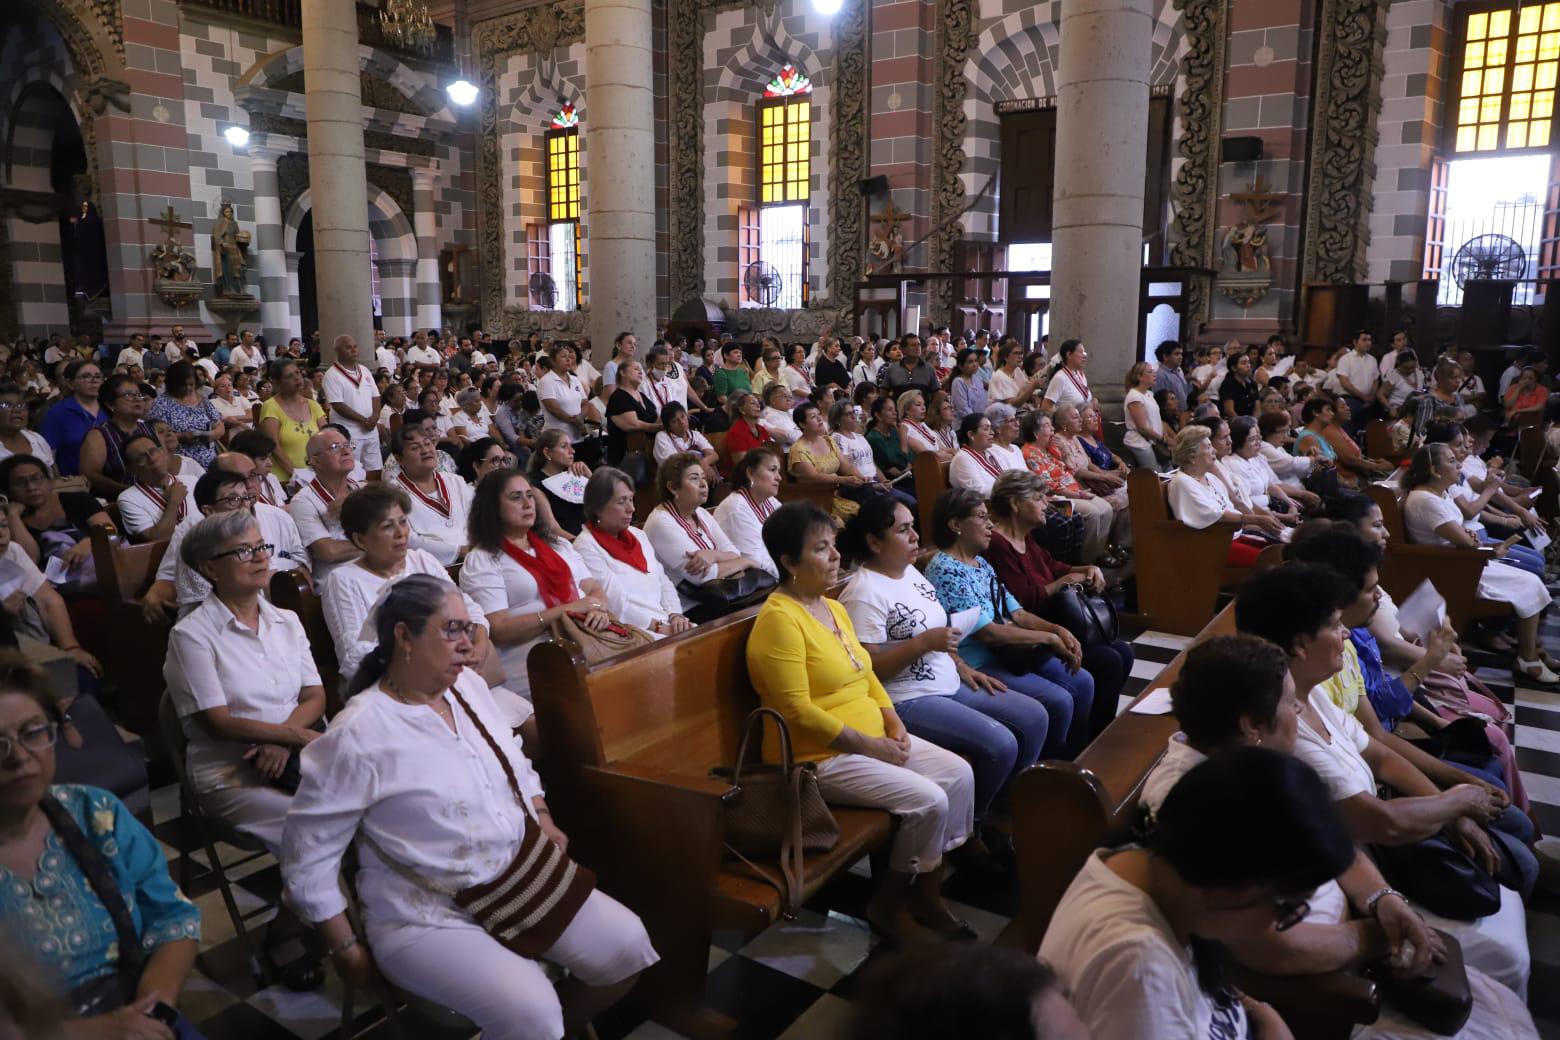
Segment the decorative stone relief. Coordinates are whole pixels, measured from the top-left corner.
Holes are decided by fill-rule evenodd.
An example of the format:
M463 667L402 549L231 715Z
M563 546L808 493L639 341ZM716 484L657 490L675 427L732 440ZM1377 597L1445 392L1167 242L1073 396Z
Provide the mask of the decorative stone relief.
M1178 101L1178 116L1182 126L1179 151L1183 161L1172 185L1173 210L1171 264L1210 270L1215 267L1218 177L1225 60L1227 0L1173 0L1182 16L1188 47L1183 66L1184 91ZM1211 278L1205 274L1188 280L1187 325L1194 328L1208 317L1211 301Z
M1376 124L1380 105L1380 82L1383 70L1382 50L1386 36L1386 0L1324 0L1318 26L1320 41L1317 60L1315 111L1318 117L1311 136L1310 178L1306 204L1303 274L1305 282L1351 283L1365 279L1369 210L1375 170L1372 160L1378 136Z
M481 282L479 297L482 319L497 331L509 332L516 314L543 314L505 307L503 281L505 259L502 168L499 152L499 65L508 55L528 51L548 50L584 39L584 10L582 0L564 0L481 21L472 30L472 45L481 97L476 147L477 199L477 250ZM686 63L673 63L674 70Z
M932 234L929 240L929 267L934 271L952 271L962 229L955 218L963 207L964 189L960 176L966 157L963 147L966 127L964 104L968 88L965 67L974 38L974 0L942 0L939 33L942 46L937 69L937 91L934 104L936 143L934 155L934 186L931 215ZM955 287L953 280L941 279L928 284L928 317L934 324L950 321Z

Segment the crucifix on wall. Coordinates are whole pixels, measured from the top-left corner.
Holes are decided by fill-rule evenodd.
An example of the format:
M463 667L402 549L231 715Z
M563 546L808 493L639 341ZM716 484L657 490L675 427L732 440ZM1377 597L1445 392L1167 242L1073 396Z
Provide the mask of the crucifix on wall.
M1248 307L1263 296L1271 285L1271 263L1266 248L1267 222L1278 213L1286 195L1271 191L1265 178L1261 176L1243 192L1232 192L1228 198L1242 206L1245 212L1240 222L1226 232L1221 243L1222 269L1217 281L1218 288L1229 298Z
M869 214L869 222L875 226L870 235L868 250L874 262L867 273L872 274L884 273L890 270L903 258L904 242L901 226L910 214L897 209L891 197L887 207L877 213Z

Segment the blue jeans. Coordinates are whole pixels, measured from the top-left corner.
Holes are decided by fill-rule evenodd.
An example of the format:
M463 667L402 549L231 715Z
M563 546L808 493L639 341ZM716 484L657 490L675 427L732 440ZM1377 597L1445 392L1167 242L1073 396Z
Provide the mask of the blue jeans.
M1135 656L1128 642L1117 640L1109 643L1100 642L1084 645L1082 659L1083 669L1092 679L1094 687L1092 711L1088 714L1090 739L1098 735L1117 715L1119 708L1119 698L1135 661Z
M1504 856L1509 856L1521 882L1517 890L1525 900L1538 880L1539 864L1530 847L1537 835L1532 821L1514 805L1510 805L1487 827L1511 837L1516 842L1497 845L1497 850ZM1488 768L1480 768L1447 758L1448 764L1505 790L1509 790L1496 765L1493 761Z
M974 812L977 819L984 819L993 800L1017 771L1037 762L1042 753L1051 721L1045 709L1035 701L1011 690L991 695L961 684L955 694L924 696L897 703L894 708L910 733L969 759L975 779Z
M1049 656L1043 664L1030 673L1017 675L993 664L980 668L982 672L1000 680L1010 688L1041 703L1051 720L1043 751L1045 758L1073 758L1088 742L1088 721L1094 698L1094 681L1086 670L1070 674L1059 658Z
M1545 576L1545 559L1543 555L1527 545L1518 543L1508 547L1506 555L1498 561L1532 573L1542 580ZM1495 545L1501 541L1486 533L1481 536L1482 544Z

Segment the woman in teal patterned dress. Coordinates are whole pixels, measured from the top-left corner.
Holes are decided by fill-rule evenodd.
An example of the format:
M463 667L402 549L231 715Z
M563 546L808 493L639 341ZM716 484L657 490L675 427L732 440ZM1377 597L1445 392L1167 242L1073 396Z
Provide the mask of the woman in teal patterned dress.
M194 962L199 936L199 911L172 883L159 843L114 794L97 788L71 785L51 786L55 770L53 747L63 720L41 672L16 651L0 651L0 946L8 959L25 948L53 979L61 994L83 1017L66 1028L65 1037L123 1036L144 1040L186 1039L199 1035L181 1018L173 1029L151 1016L154 1009L167 1016ZM133 930L141 948L132 957L121 958L120 929L89 877L94 861L103 868L103 882L111 879L127 914L122 926ZM82 839L85 854L72 850L71 830Z

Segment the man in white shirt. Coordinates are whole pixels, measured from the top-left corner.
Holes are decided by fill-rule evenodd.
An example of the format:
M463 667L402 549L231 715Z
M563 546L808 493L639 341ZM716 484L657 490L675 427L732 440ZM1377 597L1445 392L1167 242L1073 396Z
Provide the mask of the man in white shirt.
M400 362L397 352L389 346L386 334L383 329L375 329L374 334L374 362L377 367L386 369L393 376Z
M1355 332L1351 345L1351 351L1340 358L1336 371L1338 384L1351 409L1351 434L1357 436L1365 427L1372 415L1376 392L1380 378L1378 363L1371 353L1374 338L1369 331L1362 329Z
M372 480L383 468L377 423L381 402L372 373L358 362L358 346L351 335L342 334L336 337L334 344L336 360L323 377L322 389L332 420L351 432L352 451L362 469Z
M229 364L237 371L241 372L251 368L258 369L264 366L264 359L251 331L245 330L242 334L240 343L234 346L229 354Z
M1380 376L1384 379L1396 369L1396 361L1401 352L1410 349L1407 330L1399 329L1392 334L1389 351L1380 359L1378 367Z
M117 498L122 524L127 533L139 542L156 542L170 539L175 529L191 511L190 499L194 483L181 475L177 476L169 472L169 457L160 444L151 437L137 435L124 442L122 453L133 482Z
M119 353L115 363L115 368L131 364L141 366L144 371L145 337L142 333L133 333L129 342Z
M317 585L321 587L333 569L360 556L361 552L345 535L340 522L340 512L343 501L358 486L351 478L354 461L353 444L336 429L326 428L309 440L306 446L306 459L312 474L288 504L287 509L309 554Z
M442 358L438 351L429 345L429 335L427 330L418 329L413 333L413 345L406 351L406 363L415 365L436 366L442 363Z
M186 338L184 329L182 325L173 325L170 338L164 347L163 352L168 364L176 362L184 359L186 350L193 345Z

